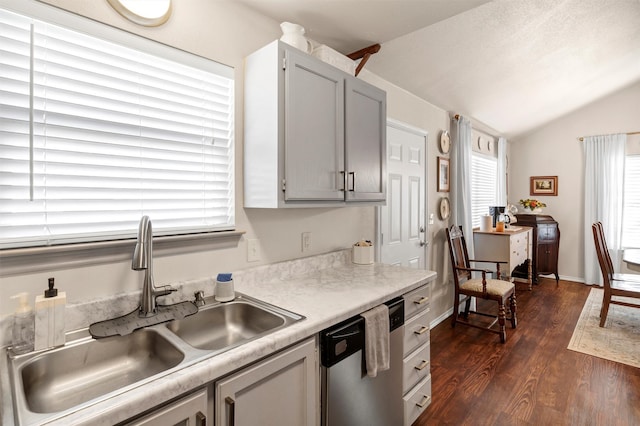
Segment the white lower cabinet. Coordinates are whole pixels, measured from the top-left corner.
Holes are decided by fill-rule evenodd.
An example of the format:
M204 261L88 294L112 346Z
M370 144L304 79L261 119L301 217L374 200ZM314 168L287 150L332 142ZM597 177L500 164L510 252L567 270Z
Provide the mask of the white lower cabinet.
M207 423L208 415L208 394L206 388L194 392L187 396L154 411L140 418L125 424L128 426L206 426L212 422Z
M215 425L222 426L234 425L239 426L299 426L319 424L319 371L316 340L313 338L274 355L215 383Z
M405 332L403 344L403 389L404 411L404 426L410 426L428 406L431 402L430 347L430 306L431 284L428 283L402 296L405 303Z

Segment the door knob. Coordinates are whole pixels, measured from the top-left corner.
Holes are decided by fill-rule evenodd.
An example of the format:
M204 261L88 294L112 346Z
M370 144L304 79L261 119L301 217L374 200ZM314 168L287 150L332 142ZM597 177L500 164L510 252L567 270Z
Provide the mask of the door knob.
M424 226L420 226L419 231L420 233L424 233L425 231L425 230Z
M423 247L427 245L428 243L425 241L421 240L419 243L420 247Z

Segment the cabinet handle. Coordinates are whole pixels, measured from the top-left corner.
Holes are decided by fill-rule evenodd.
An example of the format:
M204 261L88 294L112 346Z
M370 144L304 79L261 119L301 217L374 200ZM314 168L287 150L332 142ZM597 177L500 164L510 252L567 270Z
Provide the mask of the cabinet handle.
M346 173L347 172L343 171L338 172L342 175L342 188L339 190L343 192L346 191L347 185L347 178Z
M199 426L206 426L206 417L202 412L198 411L196 415L196 424Z
M429 297L425 296L421 298L419 300L415 300L414 303L414 304L421 305L429 301Z
M417 406L421 408L422 408L430 402L431 398L431 397L427 395L423 395L423 399L420 402L416 403Z
M427 367L429 365L429 361L427 360L423 360L419 365L414 367L415 369L420 371Z
M225 399L225 404L229 407L228 422L229 426L234 426L235 422L235 402L231 397L227 396Z
M414 334L419 335L421 335L429 331L429 327L427 326L422 326L418 331L414 331Z
M354 172L349 172L349 176L350 174L352 177L352 185L351 189L348 190L351 192L355 192L356 190L356 186L355 182L356 178L356 173Z

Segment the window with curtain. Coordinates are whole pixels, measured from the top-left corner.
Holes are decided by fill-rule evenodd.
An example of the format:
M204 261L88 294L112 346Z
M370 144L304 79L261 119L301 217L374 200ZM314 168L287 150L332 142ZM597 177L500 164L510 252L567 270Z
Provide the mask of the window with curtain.
M625 157L625 173L623 214L622 233L622 248L640 248L640 187L637 182L640 182L640 155L630 155Z
M0 248L36 246L134 237L140 217L145 214L151 218L156 236L234 229L234 172L233 167L234 85L232 68L94 22L69 14L68 20L84 19L84 28L98 28L99 36L94 35L0 9L0 136ZM114 34L115 42L102 34Z
M489 214L489 206L496 206L497 186L497 159L493 157L488 156L474 152L472 156L471 193L472 217L472 227L480 227L480 216Z

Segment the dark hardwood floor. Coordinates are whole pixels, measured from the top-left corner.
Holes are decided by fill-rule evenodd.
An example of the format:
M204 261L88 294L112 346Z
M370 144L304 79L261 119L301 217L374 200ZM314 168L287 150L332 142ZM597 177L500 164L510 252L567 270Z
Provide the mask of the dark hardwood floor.
M559 288L553 279L544 279L530 292L523 287L517 286L518 327L514 330L507 324L507 342L501 345L498 335L461 325L451 328L449 318L431 331L432 403L413 426L439 425L640 425L640 369L568 350L568 344L591 287L574 282L560 281Z

